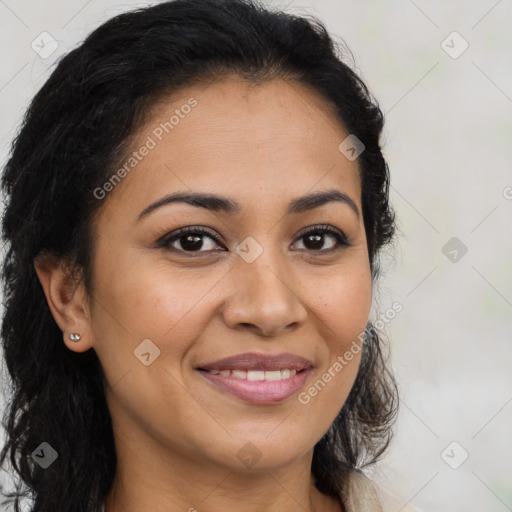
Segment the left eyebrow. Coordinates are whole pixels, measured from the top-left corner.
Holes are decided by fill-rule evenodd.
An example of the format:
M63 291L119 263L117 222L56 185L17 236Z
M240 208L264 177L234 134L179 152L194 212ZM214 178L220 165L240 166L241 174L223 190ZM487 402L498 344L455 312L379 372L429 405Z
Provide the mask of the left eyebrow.
M160 207L177 202L182 202L193 206L207 209L213 211L218 211L230 214L236 214L240 213L242 209L240 204L233 200L223 196L206 193L192 192L176 192L165 196L148 206L138 215L137 220L138 221ZM356 215L359 220L360 214L358 207L349 195L334 189L326 191L308 194L294 199L289 203L287 214L297 214L317 208L331 202L339 202L348 205Z

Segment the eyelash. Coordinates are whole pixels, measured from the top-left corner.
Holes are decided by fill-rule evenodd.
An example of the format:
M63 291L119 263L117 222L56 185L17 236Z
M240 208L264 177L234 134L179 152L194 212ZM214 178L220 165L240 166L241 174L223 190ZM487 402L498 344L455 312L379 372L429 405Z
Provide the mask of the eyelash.
M173 242L189 235L205 236L209 237L219 244L221 244L222 237L217 233L201 227L188 226L177 230L164 236L157 242L159 247L165 249L169 249L184 253L208 253L212 251L186 251L179 249L169 247ZM343 232L329 225L318 225L308 228L297 237L297 240L301 239L313 234L318 234L322 235L327 234L333 236L338 243L338 247L325 250L320 249L316 250L312 250L305 249L306 251L316 253L331 253L342 249L351 246L350 240Z

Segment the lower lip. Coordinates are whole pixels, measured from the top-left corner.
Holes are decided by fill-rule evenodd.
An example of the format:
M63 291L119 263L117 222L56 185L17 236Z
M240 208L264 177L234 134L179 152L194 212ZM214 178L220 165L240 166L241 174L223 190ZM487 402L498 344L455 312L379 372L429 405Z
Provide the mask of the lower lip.
M225 376L218 374L213 374L207 371L198 370L202 376L218 388L239 398L247 402L257 404L267 404L280 402L298 393L305 383L312 370L306 369L287 379L278 381L250 381L229 376Z

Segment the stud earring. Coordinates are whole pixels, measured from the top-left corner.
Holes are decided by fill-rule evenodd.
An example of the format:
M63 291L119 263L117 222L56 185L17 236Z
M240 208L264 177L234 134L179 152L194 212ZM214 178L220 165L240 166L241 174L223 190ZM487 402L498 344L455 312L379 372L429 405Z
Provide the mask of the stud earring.
M81 335L77 333L73 333L69 334L69 339L74 342L78 342L81 338Z

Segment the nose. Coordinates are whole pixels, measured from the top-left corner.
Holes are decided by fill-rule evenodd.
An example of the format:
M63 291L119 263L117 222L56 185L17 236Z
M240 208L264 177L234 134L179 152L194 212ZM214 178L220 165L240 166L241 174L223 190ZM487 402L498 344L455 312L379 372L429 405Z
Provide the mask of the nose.
M235 267L230 273L231 279L230 295L226 300L223 310L224 322L231 328L237 330L248 329L259 335L268 337L277 335L282 331L296 329L307 320L308 312L303 302L295 273L285 268L285 264L278 264L274 257L270 266L270 258L263 254L250 264L240 258Z

